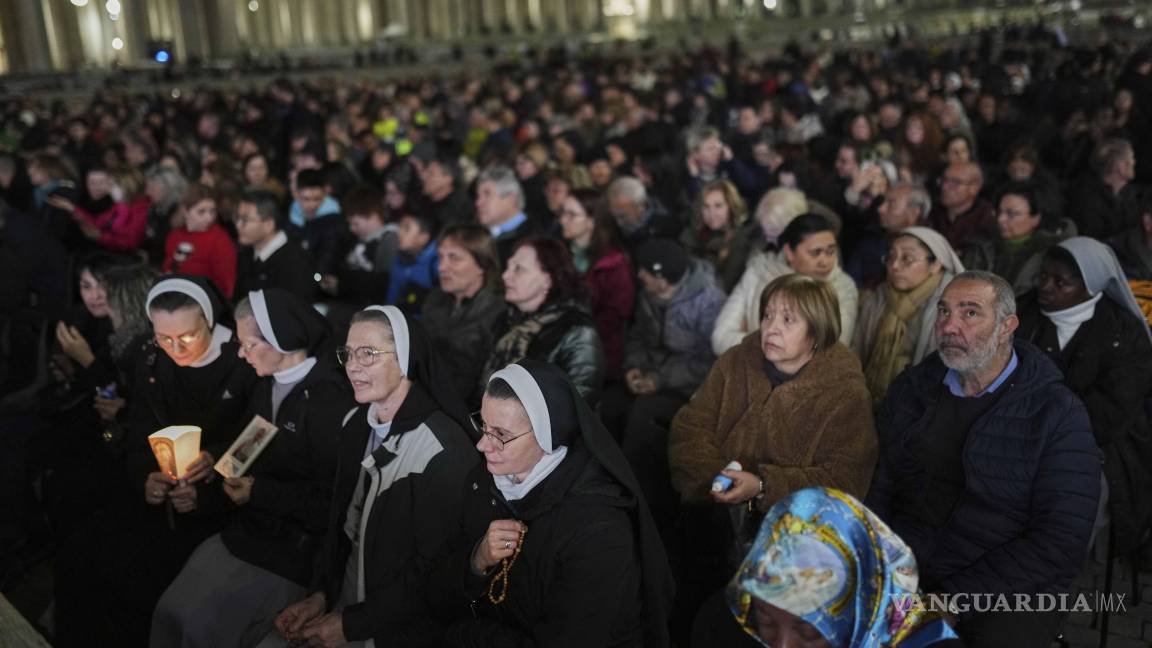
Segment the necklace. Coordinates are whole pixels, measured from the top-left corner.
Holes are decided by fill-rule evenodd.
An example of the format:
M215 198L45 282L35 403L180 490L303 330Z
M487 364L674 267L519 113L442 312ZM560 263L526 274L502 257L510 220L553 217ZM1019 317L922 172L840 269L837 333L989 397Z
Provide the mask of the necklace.
M500 605L506 600L509 588L508 577L511 569L521 552L526 531L526 527L522 527L516 547L512 556L501 561L500 569L490 581L486 596L493 605ZM499 594L495 594L494 591L498 582L501 582L501 590Z

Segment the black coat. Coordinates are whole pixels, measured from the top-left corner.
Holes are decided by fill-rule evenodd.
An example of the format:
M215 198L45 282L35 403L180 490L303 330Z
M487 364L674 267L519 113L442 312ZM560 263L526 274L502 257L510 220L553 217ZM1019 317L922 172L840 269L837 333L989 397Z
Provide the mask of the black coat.
M243 246L238 253L236 286L233 293L236 301L247 297L249 292L270 288L278 288L286 290L310 303L315 295L316 285L314 278L312 257L296 241L289 239L282 247L277 250L264 261L257 259L252 248Z
M1059 349L1054 325L1042 314L1034 291L1021 298L1017 306L1021 323L1015 336L1036 344L1064 372L1064 384L1079 396L1087 408L1097 442L1105 454L1104 470L1109 484L1109 502L1120 548L1130 546L1152 519L1152 442L1148 441L1149 423L1144 406L1152 388L1152 346L1147 335L1146 323L1105 295L1097 304L1093 317L1082 325L1063 348Z
M422 323L442 357L448 364L458 393L470 407L478 408L481 396L479 385L484 366L495 342L495 329L505 312L506 305L501 295L490 288L484 287L473 298L463 301L458 307L453 296L439 289L432 290L425 301L422 312Z
M485 466L479 466L471 473L467 489L467 507L461 521L465 543L457 547L451 559L437 568L435 590L447 597L444 604L462 619L473 610L477 620L463 621L451 630L445 645L489 646L528 645L598 647L643 645L641 590L642 573L637 552L637 539L630 513L638 503L585 451L575 444L556 470L521 500L509 504L497 490ZM523 548L509 574L507 599L497 607L485 596L491 576L476 576L470 566L471 551L493 520L515 518L527 525Z
M1062 383L1059 371L1042 353L1027 343L1016 341L1018 368L999 389L1005 392L968 430L962 450L964 490L944 525L938 529L913 513L933 504L925 501L927 475L915 452L916 440L925 437L944 389L945 366L936 352L899 375L889 388L879 426L881 454L867 503L913 550L920 565L921 583L926 591L985 593L1031 593L1064 591L1080 571L1096 515L1100 484L1100 465L1085 407Z
M1130 184L1116 194L1095 173L1090 173L1070 185L1066 216L1074 220L1079 234L1103 241L1140 225L1140 211L1136 203L1136 188Z
M249 502L238 510L222 533L222 540L231 553L239 558L305 586L310 583L312 560L326 533L336 467L340 429L344 416L356 405L346 378L333 364L321 360L284 398L274 420L271 413L273 378L264 378L256 385L249 410L241 420L245 425L255 414L275 423L280 430L247 473L254 478Z
M365 600L343 608L344 637L353 642L376 638L377 645L402 646L425 645L429 630L434 627L433 612L426 602L429 571L449 552L455 525L461 516L465 478L479 458L466 432L441 411L424 389L415 383L394 417L391 430L402 435L400 443L428 442L431 434L440 447L438 451L405 460L417 461L374 499L360 544L364 554ZM362 470L367 480L397 458L383 446L371 455L376 466L364 470L361 463L370 435L375 434L367 422L367 405L350 412L340 434L337 472L326 537L313 580L315 588L325 593L330 608L338 602L349 557L356 561L352 544L344 529L348 508L353 498L364 499L369 487L357 492L356 486Z

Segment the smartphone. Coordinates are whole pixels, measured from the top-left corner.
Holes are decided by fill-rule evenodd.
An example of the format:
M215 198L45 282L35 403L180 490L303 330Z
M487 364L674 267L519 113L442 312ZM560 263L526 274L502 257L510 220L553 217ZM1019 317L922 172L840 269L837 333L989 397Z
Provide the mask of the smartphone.
M118 398L117 386L116 383L112 383L107 386L102 388L97 386L97 393L102 398L112 400Z

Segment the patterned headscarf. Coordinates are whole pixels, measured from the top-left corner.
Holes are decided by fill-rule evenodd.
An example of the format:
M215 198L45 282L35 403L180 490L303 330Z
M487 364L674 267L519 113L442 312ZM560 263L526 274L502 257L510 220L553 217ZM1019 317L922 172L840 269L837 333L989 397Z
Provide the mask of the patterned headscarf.
M816 628L833 647L878 648L882 646L919 647L956 636L940 616L914 607L912 596L918 589L918 572L912 550L868 509L850 495L831 488L810 488L793 493L770 508L749 554L727 588L728 603L740 626L758 641L753 598L793 614Z

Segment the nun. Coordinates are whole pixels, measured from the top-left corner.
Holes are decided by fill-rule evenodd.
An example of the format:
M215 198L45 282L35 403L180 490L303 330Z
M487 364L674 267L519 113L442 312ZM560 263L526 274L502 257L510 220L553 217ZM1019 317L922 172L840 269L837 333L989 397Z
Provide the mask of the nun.
M286 608L274 622L279 636L269 635L261 645L305 644L316 646L364 645L425 646L439 625L428 601L428 572L449 550L453 532L463 506L465 477L479 462L466 429L469 419L462 400L452 391L450 376L443 370L424 330L394 306L373 306L354 314L345 345L335 350L359 405L344 417L337 450L337 468L326 537L308 596Z
M237 510L224 530L203 542L161 598L153 615L151 646L184 646L255 645L272 629L275 618L283 608L307 595L314 556L325 536L342 417L356 404L333 355L321 355L330 340L329 323L306 302L286 291L272 288L249 293L235 308L239 353L260 377L243 421L259 416L275 425L278 430L250 461L246 473L217 482Z
M1152 336L1112 248L1089 237L1072 237L1049 249L1044 256L1036 288L1019 298L1017 313L1021 322L1014 335L1039 347L1064 373L1064 384L1079 396L1087 408L1098 446L1103 450L1107 497L1102 497L1097 528L1103 524L1106 511L1111 514L1118 552L1131 549L1152 514L1152 499L1147 495L1152 483L1147 476L1152 462L1152 445L1146 440L1149 423L1143 403L1152 389Z
M226 302L208 279L171 274L158 280L149 291L144 308L153 326L154 345L141 354L133 379L126 425L124 467L132 483L143 490L144 505L139 500L106 502L103 515L93 518L60 553L56 574L59 645L140 645L148 642L150 621L159 598L197 546L223 528L233 507L212 477L212 467L247 422L245 415L258 376L238 355ZM169 425L193 425L202 428L200 455L187 466L178 466L186 475L178 481L161 471L147 441L150 434Z
M474 470L465 488L469 502L463 520L467 540L437 572L438 591L463 620L450 627L445 646L521 645L576 646L668 646L667 622L674 588L666 554L641 491L619 447L560 368L528 358L493 373L473 422L481 436L476 446L484 455L485 466Z

